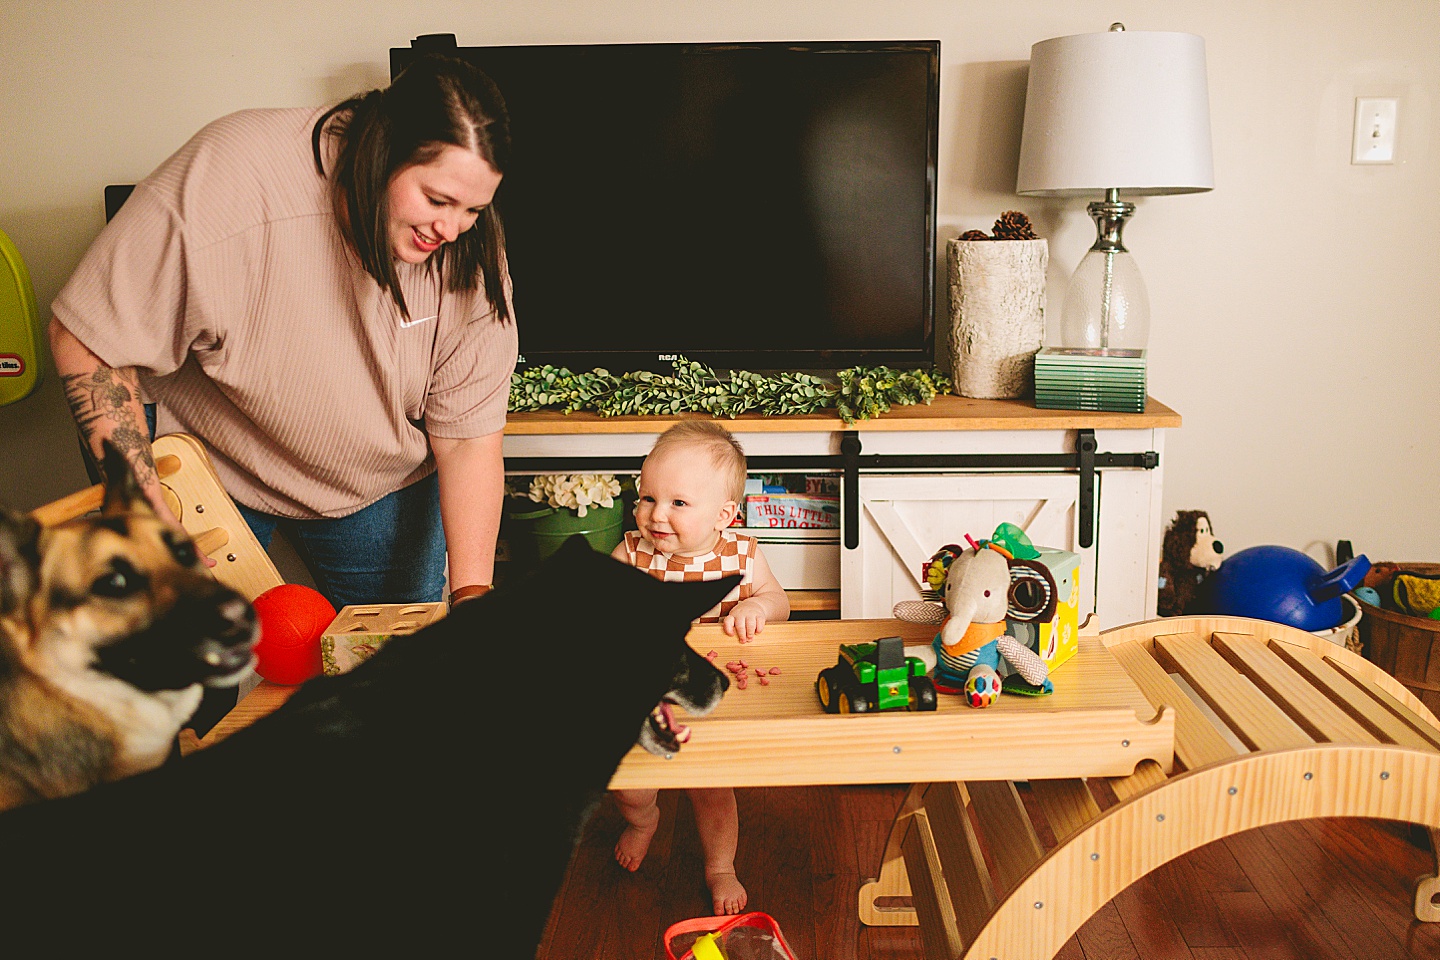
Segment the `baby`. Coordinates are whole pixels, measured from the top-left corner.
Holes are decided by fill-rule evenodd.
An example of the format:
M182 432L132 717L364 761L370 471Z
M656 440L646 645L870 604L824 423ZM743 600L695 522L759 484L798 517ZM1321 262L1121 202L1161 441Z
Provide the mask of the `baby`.
M700 622L722 622L725 632L747 643L762 631L766 622L787 620L790 602L752 538L729 530L744 494L746 460L742 449L725 428L709 420L685 420L661 434L644 462L637 484L638 501L635 509L638 531L629 531L612 556L666 581L713 580L736 572L743 576L740 586ZM705 857L705 875L716 915L737 914L746 906L748 895L736 876L734 863L738 840L738 816L734 791L728 787L688 790ZM638 870L658 825L657 790L615 790L615 796L627 824L615 847L615 858L626 870Z

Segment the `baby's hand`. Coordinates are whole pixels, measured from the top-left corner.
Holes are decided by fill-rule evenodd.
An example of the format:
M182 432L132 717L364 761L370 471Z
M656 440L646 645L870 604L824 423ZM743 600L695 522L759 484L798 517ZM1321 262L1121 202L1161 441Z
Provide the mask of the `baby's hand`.
M761 604L753 601L742 601L735 606L723 620L722 625L725 634L737 637L741 643L748 643L763 630L766 620L764 609Z

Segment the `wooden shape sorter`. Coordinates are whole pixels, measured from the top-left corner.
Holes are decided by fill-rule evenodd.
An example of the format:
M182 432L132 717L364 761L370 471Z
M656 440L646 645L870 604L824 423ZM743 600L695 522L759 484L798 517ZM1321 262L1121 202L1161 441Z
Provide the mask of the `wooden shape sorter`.
M427 603L351 605L343 607L321 637L321 652L323 673L333 676L347 672L374 654L393 637L411 634L443 617L448 610L444 602Z

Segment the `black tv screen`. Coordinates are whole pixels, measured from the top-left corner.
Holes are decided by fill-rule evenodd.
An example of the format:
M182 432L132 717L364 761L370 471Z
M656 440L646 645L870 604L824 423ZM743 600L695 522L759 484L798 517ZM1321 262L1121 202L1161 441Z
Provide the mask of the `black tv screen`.
M454 51L487 72L505 97L512 121L513 158L495 199L506 230L523 367L550 364L581 370L667 370L677 354L723 370L835 370L859 364L927 366L933 357L936 172L939 41L882 42L698 43L461 47ZM392 50L392 75L404 67L421 44Z

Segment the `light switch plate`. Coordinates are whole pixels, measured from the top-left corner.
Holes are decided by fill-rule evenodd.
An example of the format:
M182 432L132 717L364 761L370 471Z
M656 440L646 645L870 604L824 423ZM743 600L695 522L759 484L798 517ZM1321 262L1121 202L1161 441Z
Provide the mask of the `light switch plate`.
M1394 164L1398 108L1398 100L1394 98L1357 98L1355 114L1352 153L1352 164Z

